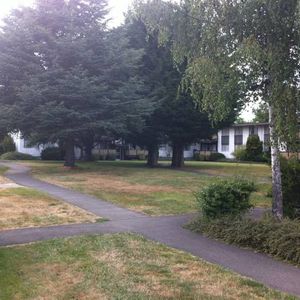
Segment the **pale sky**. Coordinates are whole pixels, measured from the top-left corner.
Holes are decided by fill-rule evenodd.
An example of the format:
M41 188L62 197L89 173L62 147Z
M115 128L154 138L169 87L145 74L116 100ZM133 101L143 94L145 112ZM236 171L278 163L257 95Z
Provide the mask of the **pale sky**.
M108 0L109 6L111 9L110 17L112 20L110 24L112 26L116 26L120 24L121 24L124 19L124 14L133 1L134 0ZM22 6L30 5L35 1L33 0L0 0L0 20L6 15L8 14L10 10L19 6L24 5ZM249 108L243 112L242 116L246 121L250 121L253 117L252 110L253 109Z
M126 11L131 4L133 0L108 0L109 6L111 9L111 26L116 26L120 24L123 20L123 16ZM35 1L33 0L0 0L0 19L2 18L9 13L10 10L19 6L24 6L31 5Z

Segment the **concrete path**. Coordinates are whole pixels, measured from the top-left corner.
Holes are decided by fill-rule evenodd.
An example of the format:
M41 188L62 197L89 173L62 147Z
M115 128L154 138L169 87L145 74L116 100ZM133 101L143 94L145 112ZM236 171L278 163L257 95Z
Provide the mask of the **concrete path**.
M12 180L21 185L34 188L47 193L102 217L108 218L110 221L100 224L83 224L47 227L43 228L32 228L4 231L0 232L0 246L5 246L39 241L43 240L87 234L101 234L106 233L129 232L141 234L148 238L165 244L174 248L186 251L207 261L218 264L234 271L240 274L254 279L270 287L299 296L300 298L300 269L291 265L277 261L265 255L256 253L252 251L243 249L210 239L182 228L194 215L155 217L151 217L128 210L90 196L52 185L32 178L29 173L29 169L23 166L11 163L0 163L10 168L6 175Z

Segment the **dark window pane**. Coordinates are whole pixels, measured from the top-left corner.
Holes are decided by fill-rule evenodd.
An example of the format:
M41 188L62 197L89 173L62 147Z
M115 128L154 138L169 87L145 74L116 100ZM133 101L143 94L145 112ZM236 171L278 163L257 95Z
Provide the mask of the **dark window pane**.
M235 145L243 145L243 135L235 135Z
M229 145L229 136L222 136L222 142L221 140L222 144L223 145Z

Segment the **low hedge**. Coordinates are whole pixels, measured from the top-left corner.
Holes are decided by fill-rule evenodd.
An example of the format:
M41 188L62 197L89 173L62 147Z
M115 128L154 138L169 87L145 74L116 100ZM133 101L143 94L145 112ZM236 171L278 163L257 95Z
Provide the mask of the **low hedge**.
M41 158L42 160L53 161L60 161L64 160L64 158L65 154L63 150L58 147L47 147L49 148L45 148L41 153Z
M196 232L199 232L213 238L222 240L230 244L234 244L242 247L251 248L257 251L265 253L300 266L300 220L295 220L285 219L280 223L270 216L265 216L263 219L258 221L247 218L237 218L227 217L219 219L209 220L201 218L187 226L190 229Z
M0 156L0 159L5 160L33 160L37 159L37 158L28 154L21 153L17 152L8 152Z
M193 158L196 161L213 161L211 162L226 160L226 158L224 154L215 152L211 153L207 155L201 154L199 152L195 152Z

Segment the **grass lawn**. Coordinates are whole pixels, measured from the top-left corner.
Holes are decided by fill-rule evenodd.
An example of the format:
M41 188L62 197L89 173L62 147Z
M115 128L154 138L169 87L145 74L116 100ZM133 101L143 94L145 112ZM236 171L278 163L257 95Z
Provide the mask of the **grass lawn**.
M71 205L54 199L49 196L48 195L32 189L19 187L17 188L7 188L6 184L13 183L2 175L8 169L0 167L0 231L19 228L68 224L81 223L100 222L101 218Z
M131 234L116 234L114 235L92 236L61 239L21 246L0 248L0 299L8 300L15 299L114 299L208 299L297 299L267 288L262 285L251 280L237 275L222 268L200 260L191 255L162 245Z
M8 189L0 189L0 231L4 230L28 227L35 227L67 224L99 222L102 219L81 209L63 202L54 199L45 194L32 189L22 188L10 188Z
M186 167L182 170L175 170L165 167L155 169L145 168L144 162L130 161L120 162L107 162L79 163L77 169L69 170L62 167L62 163L44 162L32 162L28 163L33 169L34 176L41 179L61 186L66 187L83 192L137 211L152 215L159 215L176 214L194 212L198 209L193 194L205 186L217 176L230 176L241 175L254 180L257 183L258 191L252 195L252 203L260 207L270 207L271 201L266 195L270 187L270 170L267 165L257 164L220 163L198 162L187 162Z
M11 183L11 181L3 176L4 174L8 169L8 168L0 166L0 185L2 184Z

